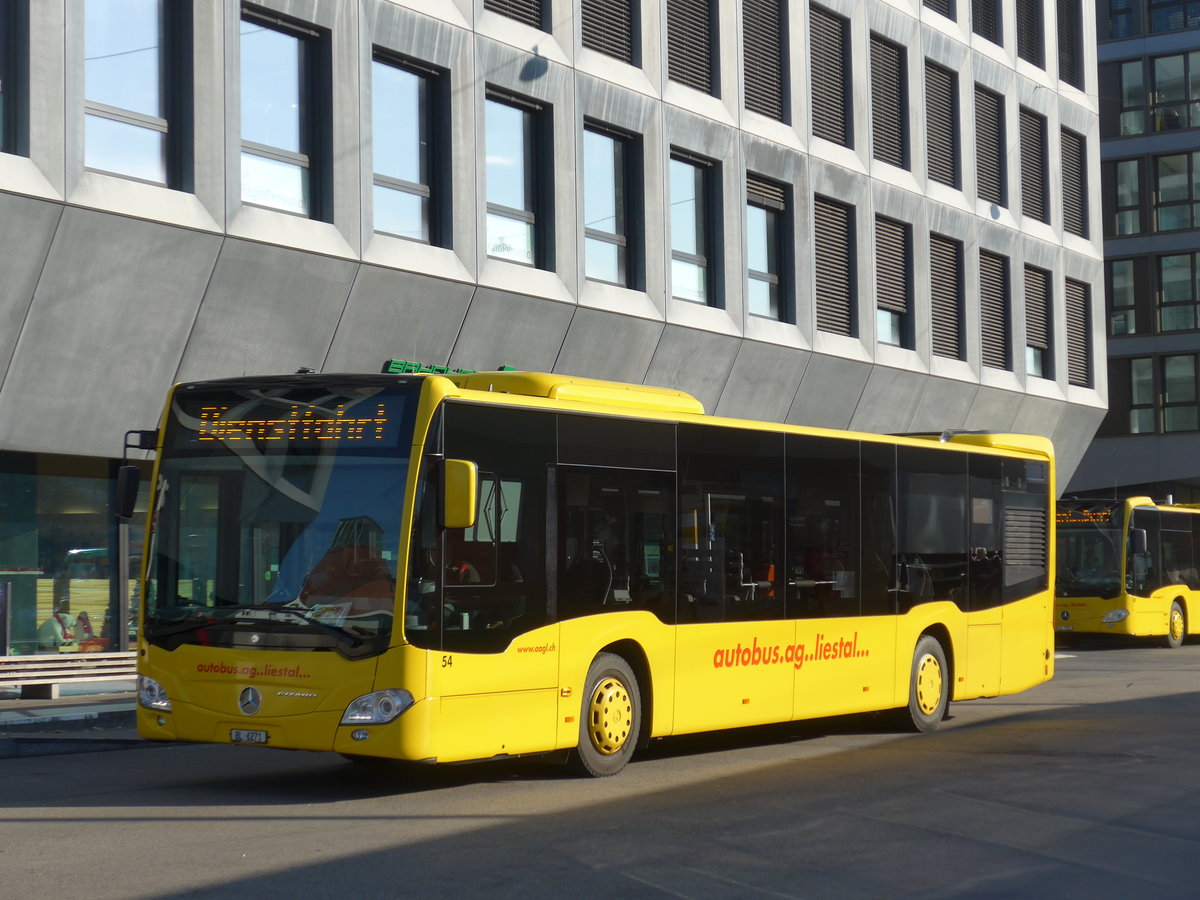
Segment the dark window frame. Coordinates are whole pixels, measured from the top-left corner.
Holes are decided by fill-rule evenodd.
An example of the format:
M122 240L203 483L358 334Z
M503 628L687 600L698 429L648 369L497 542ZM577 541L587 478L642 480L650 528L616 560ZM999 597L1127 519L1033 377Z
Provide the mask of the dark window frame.
M852 337L859 336L856 231L856 210L854 206L823 195L814 195L814 285L816 293L816 328L824 332ZM834 221L835 216L841 219L843 241L835 241L838 222ZM839 254L839 249L845 249L844 255Z
M1026 374L1050 380L1055 379L1053 320L1054 308L1052 282L1052 273L1048 270L1026 264L1024 270L1026 325Z
M645 280L644 235L640 224L644 222L643 181L643 142L639 136L594 119L584 117L584 130L611 138L621 150L620 170L617 188L619 196L613 200L621 230L612 233L591 227L585 220L582 224L585 238L615 245L624 251L624 281L612 282L586 274L586 251L583 268L585 278L635 289L642 289ZM584 167L585 185L588 162L585 152ZM586 216L586 193L582 212Z
M484 9L542 31L548 31L548 2L544 4L542 0L484 0L483 5Z
M1064 284L1068 384L1086 388L1092 387L1091 286L1086 283L1067 278Z
M957 360L965 359L964 307L965 301L965 259L964 244L961 240L943 235L930 233L930 247L931 349L934 355Z
M810 41L811 123L812 135L847 147L854 147L854 130L852 96L850 23L847 19L815 4L810 4Z
M913 226L907 222L877 214L875 218L877 320L883 314L893 317L898 325L899 340L895 342L880 340L878 324L876 334L878 342L911 350L915 345L915 330L913 326L914 282ZM891 251L892 255L884 254L883 250Z
M721 96L719 63L720 53L718 19L720 0L667 0L666 11L667 71L669 80L713 96ZM698 36L692 26L703 23L703 34Z
M1063 127L1060 132L1062 164L1062 204L1063 226L1065 231L1085 238L1089 237L1089 204L1087 170L1087 140L1085 136Z
M721 202L721 166L718 161L672 146L669 161L683 163L697 170L699 183L698 200L701 207L697 212L695 222L700 238L698 242L705 252L698 254L676 249L672 235L671 259L700 268L705 276L705 305L716 308L726 308L722 288L723 259L718 238L723 217ZM700 302L673 292L672 296L686 302Z
M908 118L909 112L906 48L873 32L870 36L872 138L872 158L908 170L911 164Z
M1025 107L1020 108L1021 192L1021 214L1045 223L1050 222L1049 207L1049 174L1047 156L1047 117Z
M485 90L485 103L492 102L520 110L527 115L523 124L525 145L524 168L527 209L517 209L492 202L487 199L486 186L484 199L487 212L510 220L524 222L532 226L532 262L528 263L508 257L488 255L491 258L553 272L555 263L553 202L554 192L554 180L552 168L553 112L552 106L489 84ZM486 147L486 127L483 141Z
M1008 208L1008 183L1005 104L1001 95L977 83L975 87L975 120L977 191L979 198L1003 208ZM981 103L992 104L981 116Z
M1011 261L1009 257L981 248L979 252L980 276L980 309L981 359L983 366L1004 371L1012 371L1013 361L1011 334L1012 330L1012 290Z
M641 67L640 0L581 0L579 11L581 27L581 43L583 47L636 67Z
M961 187L961 181L958 78L953 71L931 60L925 59L925 68L927 175L930 179L957 189Z
M28 139L29 22L29 0L5 0L0 6L0 83L3 111L0 115L0 152L25 156L29 154Z
M774 237L775 272L752 269L747 255L747 281L757 281L773 286L776 293L776 320L791 323L795 322L794 275L792 268L792 255L786 252L793 239L792 207L789 188L783 184L747 171L746 178L746 206L762 209L775 218ZM747 314L765 318L773 318L768 315L750 312L747 299Z
M788 33L788 8L785 0L743 0L742 7L743 77L744 105L748 110L785 123L789 122Z

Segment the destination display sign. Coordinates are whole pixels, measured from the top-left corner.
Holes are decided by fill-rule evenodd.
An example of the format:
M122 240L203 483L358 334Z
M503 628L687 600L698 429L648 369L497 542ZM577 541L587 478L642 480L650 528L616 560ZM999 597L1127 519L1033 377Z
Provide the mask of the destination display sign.
M1083 508L1061 508L1057 509L1056 521L1058 525L1109 525L1115 523L1114 514L1115 510L1111 507Z

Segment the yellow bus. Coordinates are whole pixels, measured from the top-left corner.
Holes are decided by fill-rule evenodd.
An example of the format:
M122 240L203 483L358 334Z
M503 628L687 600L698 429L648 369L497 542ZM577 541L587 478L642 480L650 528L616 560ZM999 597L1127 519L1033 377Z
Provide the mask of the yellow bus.
M1057 507L1058 558L1055 599L1056 627L1060 635L1101 634L1164 638L1168 647L1177 649L1188 635L1200 633L1200 572L1200 505L1159 504L1144 496L1117 500L1062 500Z
M875 710L897 710L920 731L936 729L951 701L1018 692L1052 677L1052 446L1046 439L1012 434L872 435L709 417L695 398L677 391L542 373L447 371L392 361L381 375L293 375L181 384L171 391L159 430L139 636L139 732L151 740L215 742L338 752L348 757L449 763L566 750L586 775L619 772L638 746L671 735Z

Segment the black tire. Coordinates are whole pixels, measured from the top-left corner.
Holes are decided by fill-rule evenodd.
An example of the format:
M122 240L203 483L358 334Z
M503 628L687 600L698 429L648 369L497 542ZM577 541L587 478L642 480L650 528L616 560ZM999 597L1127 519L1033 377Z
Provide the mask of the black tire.
M923 635L917 642L914 652L910 676L908 712L912 727L917 731L927 733L936 731L948 710L950 679L944 651L939 641L930 635Z
M1185 615L1181 604L1178 600L1174 600L1168 613L1168 628L1166 638L1166 646L1171 649L1180 648L1187 634L1187 624Z
M630 759L637 743L641 726L641 697L636 677L626 660L612 653L599 653L589 668L581 703L578 744L573 757L575 768L582 774L594 777L606 777L618 773Z

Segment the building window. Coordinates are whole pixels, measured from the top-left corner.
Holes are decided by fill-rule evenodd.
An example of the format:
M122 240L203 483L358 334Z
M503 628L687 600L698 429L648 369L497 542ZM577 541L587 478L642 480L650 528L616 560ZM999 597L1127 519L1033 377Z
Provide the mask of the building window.
M817 196L814 203L815 285L817 328L823 331L850 336L856 335L855 306L853 211L851 207L823 197Z
M1002 26L1001 9L999 0L972 0L972 30L977 34L998 45L1002 43Z
M953 0L924 0L924 6L950 19L954 19L954 4Z
M634 141L629 137L597 124L589 124L584 131L584 217L585 273L587 278L628 287L636 286L636 264L631 238L631 223L636 217L630 214L639 192L634 189Z
M1011 370L1011 358L1009 350L1010 296L1009 260L1002 256L981 250L979 255L980 271L981 343L983 365L993 368Z
M1162 255L1157 258L1157 281L1158 329L1161 333L1197 329L1197 304L1200 300L1196 253L1185 253Z
M485 104L486 187L487 212L486 239L488 256L542 268L552 268L549 238L552 232L546 198L552 194L552 186L538 164L544 156L542 152L543 135L549 132L549 110L531 102L489 91Z
M788 236L788 214L787 189L782 185L748 174L746 186L747 247L747 307L749 314L780 320L788 320L785 298L785 280L783 275L784 243Z
M1091 387L1090 289L1087 284L1070 279L1065 280L1065 318L1069 384L1081 387Z
M86 0L84 29L85 85L84 159L86 167L163 185L175 184L168 158L168 91L163 74L174 71L166 43L167 31L162 0Z
M1119 133L1124 136L1142 134L1145 130L1145 119L1147 96L1145 81L1143 59L1138 59L1119 63L1120 93Z
M1200 427L1197 411L1196 357L1191 354L1167 356L1162 359L1163 405L1162 425L1164 433L1195 431Z
M544 29L544 14L542 0L484 0L484 9L491 11L538 29Z
M913 345L911 320L912 296L912 230L910 225L877 215L875 225L877 324L877 338L878 342L912 349Z
M636 0L581 0L580 17L583 47L599 52L629 64L635 64L635 46L634 37L637 14Z
M707 94L719 95L716 67L717 51L716 20L717 6L714 0L667 0L667 28L668 78Z
M1015 6L1018 56L1040 68L1044 66L1043 39L1043 21L1042 0L1016 0Z
M1153 33L1167 32L1193 28L1200 26L1200 4L1193 0L1147 0L1148 6L1149 30Z
M1150 122L1154 131L1164 131L1200 127L1200 50L1188 53L1157 57L1151 60L1152 88L1150 95ZM1134 64L1140 66L1140 61Z
M935 355L955 359L963 359L962 318L964 275L962 242L940 235L930 234L930 279L932 331L932 351Z
M1137 36L1142 33L1142 0L1100 0L1097 7L1097 31L1100 39L1122 39Z
M373 129L372 133L374 230L422 242L446 244L439 234L440 207L435 196L435 176L439 142L435 140L435 113L442 84L438 74L376 58L372 64Z
M677 153L670 160L670 193L672 265L672 295L680 299L715 306L719 306L714 271L716 259L716 183L718 171L715 162Z
M1108 261L1108 295L1111 303L1110 322L1110 335L1115 336L1132 335L1138 333L1136 310L1137 282L1135 272L1135 260L1129 259Z
M1051 289L1051 272L1025 265L1026 361L1026 375L1053 379L1051 331L1053 312Z
M1046 156L1046 118L1022 107L1020 114L1022 211L1023 215L1045 222L1049 222L1046 189L1048 179Z
M870 37L872 121L872 150L874 158L901 168L908 168L907 91L905 52L903 48L873 33Z
M786 5L780 0L743 0L743 59L744 101L747 109L780 121L785 120L786 72L785 55L787 26Z
M24 153L23 140L23 125L25 100L24 91L27 80L27 58L28 9L26 3L11 2L0 2L0 153Z
M958 108L957 80L952 72L927 60L925 66L927 158L928 178L953 187L959 187L959 171L956 127Z
M1002 207L1007 207L1006 155L1004 119L1004 99L999 95L976 84L975 93L976 168L978 195L980 199Z
M1084 87L1083 76L1081 34L1081 15L1080 0L1057 0L1057 25L1059 78L1080 89Z
M1194 182L1200 177L1200 151L1156 157L1155 162L1155 231L1173 231L1193 228L1196 220L1194 209L1195 202L1200 199L1200 186Z
M812 110L812 135L846 146L852 146L852 132L850 112L851 82L849 67L849 21L843 18L814 5L810 9L810 35Z
M1113 220L1114 236L1125 236L1139 234L1143 231L1141 218L1142 202L1141 180L1142 163L1140 159L1117 161L1112 168L1115 183Z
M1088 237L1088 220L1086 165L1086 139L1081 135L1067 129L1061 130L1062 173L1062 196L1064 229L1068 232L1083 237Z
M1129 359L1130 396L1129 433L1134 434L1156 433L1156 424L1154 370L1154 359L1149 357Z
M323 55L316 34L244 11L241 23L241 201L321 219L326 212L322 188L322 136L328 141L329 122L318 102L318 71L324 68L319 57Z

